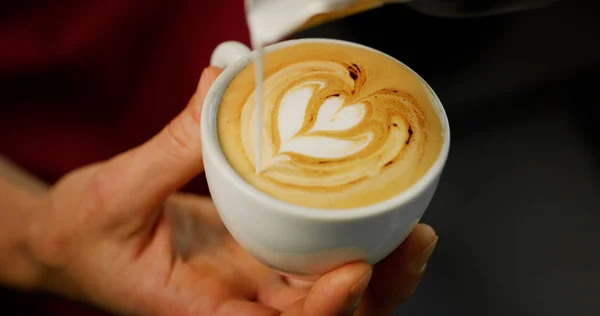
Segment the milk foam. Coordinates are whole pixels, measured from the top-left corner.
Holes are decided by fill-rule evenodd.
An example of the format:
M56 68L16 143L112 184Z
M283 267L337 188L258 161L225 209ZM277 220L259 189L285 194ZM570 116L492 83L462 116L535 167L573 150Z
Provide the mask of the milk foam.
M396 90L383 89L367 95L361 95L361 89L366 79L359 66L327 61L307 61L286 66L270 76L263 82L266 93L263 100L262 135L261 152L257 155L257 108L254 95L250 95L243 106L241 118L241 138L246 155L255 168L261 170L261 174L283 184L305 187L336 187L377 175L406 152L419 152L419 138L411 135L420 130L421 115L408 96ZM256 168L256 161L253 157L261 157L260 168ZM412 137L413 144L408 144Z
M278 125L280 140L280 145L277 155L289 152L316 158L338 159L346 157L364 149L372 137L365 139L348 140L324 136L310 135L320 131L341 131L349 129L361 122L365 114L364 104L356 104L342 108L344 102L343 98L337 97L330 98L325 101L318 112L315 123L312 128L302 135L298 135L303 124L309 102L315 93L314 88L304 85L286 93L281 101L278 118ZM319 90L326 84L319 82ZM268 165L263 167L268 169Z

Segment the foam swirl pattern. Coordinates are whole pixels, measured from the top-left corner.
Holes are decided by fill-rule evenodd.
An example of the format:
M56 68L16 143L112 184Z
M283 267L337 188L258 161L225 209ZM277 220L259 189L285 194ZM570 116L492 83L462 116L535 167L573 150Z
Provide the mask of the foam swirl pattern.
M283 62L278 66L276 58L266 58L267 69L264 83L263 116L260 175L254 175L256 152L256 104L253 88L233 99L227 98L227 92L220 106L233 107L226 123L220 120L219 134L238 133L238 137L220 137L225 154L232 165L247 181L276 197L298 204L327 208L343 208L374 203L397 194L417 181L435 160L441 146L439 122L431 122L432 118L439 121L431 104L430 95L419 80L403 67L406 72L403 77L389 65L392 60L370 51L364 61L359 54L334 59L330 54L309 55L292 62L281 56ZM224 143L237 138L237 149ZM402 79L409 75L410 84L402 84ZM243 71L252 71L250 67Z
M423 115L414 98L408 93L391 89L382 89L365 95L361 94L361 89L367 79L364 70L356 64L348 64L332 61L307 61L288 66L276 72L265 80L265 89L263 125L262 164L260 168L262 175L284 185L297 186L307 190L334 190L379 174L392 164L403 161L404 156L413 157L422 155L423 145L426 135L422 133ZM249 96L243 108L241 119L242 145L253 166L256 146L256 106L254 93Z

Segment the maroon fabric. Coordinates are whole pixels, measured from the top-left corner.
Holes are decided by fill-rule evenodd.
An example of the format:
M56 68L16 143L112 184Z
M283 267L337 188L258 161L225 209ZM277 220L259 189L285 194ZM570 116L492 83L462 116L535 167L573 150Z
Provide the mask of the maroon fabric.
M107 158L142 143L156 133L184 107L195 89L202 70L208 63L212 49L219 43L226 40L236 40L248 43L248 34L244 17L242 0L85 0L42 1L38 0L23 0L3 4L0 16L0 152L47 181L53 182L67 172L77 167ZM205 182L199 176L185 190L206 194ZM53 314L38 305L29 305L37 308L35 314ZM36 301L45 306L55 306L55 301L45 299ZM72 307L55 313L59 315L71 315ZM11 299L12 304L20 301Z
M30 1L4 9L0 16L0 105L2 109L0 117L0 152L47 180L53 181L73 168L110 157L145 141L158 131L184 107L195 88L201 71L208 64L212 49L219 43L226 40L237 40L248 44L248 32L244 20L242 0L180 1L141 0Z

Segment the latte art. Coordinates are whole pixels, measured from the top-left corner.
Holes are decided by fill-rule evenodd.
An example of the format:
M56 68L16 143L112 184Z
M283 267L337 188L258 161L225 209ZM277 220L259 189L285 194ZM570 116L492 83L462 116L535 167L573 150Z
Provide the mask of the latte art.
M378 175L387 167L408 155L421 155L425 136L422 132L423 115L413 97L408 93L389 88L362 95L361 90L366 80L365 72L358 64L346 64L334 61L307 61L285 67L268 77L264 83L265 94L263 112L263 124L262 163L260 167L262 175L282 184L320 190L326 187L332 189ZM256 104L254 94L250 94L243 108L241 118L241 134L244 150L251 163L255 166L256 131Z
M443 131L432 94L420 79L403 65L384 55L361 48L339 44L311 43L291 46L264 55L263 110L258 111L254 90L254 65L250 64L233 79L222 97L217 116L217 130L222 150L229 163L242 178L258 189L274 197L291 203L325 209L340 209L358 207L383 201L401 193L418 181L431 167L440 153L443 141ZM257 128L257 111L262 113L262 126ZM256 157L260 157L260 168L256 168ZM256 153L259 138L261 151Z

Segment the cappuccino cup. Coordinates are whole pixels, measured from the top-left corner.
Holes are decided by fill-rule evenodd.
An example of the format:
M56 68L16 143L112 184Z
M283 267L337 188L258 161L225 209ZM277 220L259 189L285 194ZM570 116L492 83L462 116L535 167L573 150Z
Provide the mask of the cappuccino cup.
M253 62L257 54L238 42L223 42L212 52L211 65L225 69L207 92L201 118L201 137L205 172L210 192L222 221L236 241L257 260L282 274L302 280L311 280L346 263L359 260L374 264L382 260L402 243L423 215L435 192L449 153L450 133L447 116L439 99L429 85L411 69L392 57L369 47L345 41L326 39L301 39L281 42L264 48L265 68L262 139L264 144L256 146L254 89ZM256 173L253 158L257 149L261 151L260 173Z

